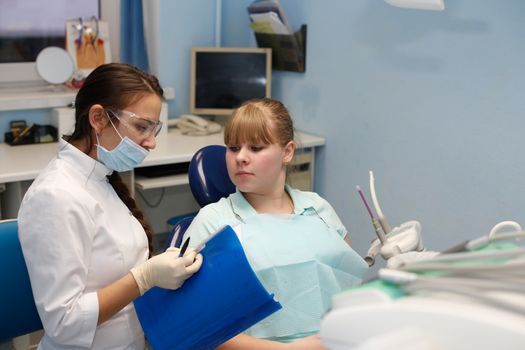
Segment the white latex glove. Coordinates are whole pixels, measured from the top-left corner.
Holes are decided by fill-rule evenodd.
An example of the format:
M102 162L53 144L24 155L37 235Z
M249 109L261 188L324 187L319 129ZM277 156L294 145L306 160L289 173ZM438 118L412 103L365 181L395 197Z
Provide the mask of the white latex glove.
M137 284L142 295L151 288L155 286L167 289L177 289L190 277L199 270L202 264L202 255L197 253L192 249L187 250L183 257L179 257L180 249L171 247L167 249L164 253L158 255L151 258L142 264L130 270Z

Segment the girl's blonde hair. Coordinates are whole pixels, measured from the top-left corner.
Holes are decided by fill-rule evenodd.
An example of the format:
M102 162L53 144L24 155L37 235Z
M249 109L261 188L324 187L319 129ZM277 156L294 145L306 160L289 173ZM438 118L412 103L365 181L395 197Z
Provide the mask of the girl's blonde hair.
M226 125L224 135L224 143L227 145L238 145L243 143L260 144L278 144L284 147L289 142L294 140L294 130L292 118L284 105L279 101L267 98L260 99L252 99L245 102L240 106L234 110Z

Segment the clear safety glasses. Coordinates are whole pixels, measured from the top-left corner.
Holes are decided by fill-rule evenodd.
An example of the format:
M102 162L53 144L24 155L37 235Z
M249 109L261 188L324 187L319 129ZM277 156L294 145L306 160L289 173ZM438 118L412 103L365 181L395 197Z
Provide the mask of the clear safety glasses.
M161 121L155 121L148 118L142 117L132 112L124 110L117 111L107 110L112 114L129 129L133 133L140 137L147 137L153 134L157 136L161 130L163 125Z

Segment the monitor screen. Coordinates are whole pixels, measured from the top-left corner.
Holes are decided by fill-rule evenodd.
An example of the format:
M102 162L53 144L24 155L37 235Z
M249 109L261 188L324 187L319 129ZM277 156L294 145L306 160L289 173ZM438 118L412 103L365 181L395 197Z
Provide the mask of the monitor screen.
M254 98L271 97L271 49L259 48L192 48L190 88L190 113L204 115L230 115L232 110L245 101Z

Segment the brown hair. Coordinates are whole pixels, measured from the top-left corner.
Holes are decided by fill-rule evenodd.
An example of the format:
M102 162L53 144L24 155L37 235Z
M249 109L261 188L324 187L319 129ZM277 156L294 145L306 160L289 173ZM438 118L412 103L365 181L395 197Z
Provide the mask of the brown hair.
M93 146L92 138L93 132L88 116L90 108L95 104L99 104L111 110L121 110L150 94L154 94L163 100L163 91L157 78L131 65L116 63L100 65L93 72L89 74L76 96L75 103L75 129L73 133L65 138L68 142L81 141L85 143L86 147L85 152L89 153ZM114 171L108 178L110 183L119 197L143 227L148 238L150 257L153 250L152 240L153 236L153 230L147 221L131 195L129 189L122 179L118 172ZM118 124L118 120L112 116L113 122Z
M284 105L279 101L267 98L260 99L252 99L245 102L240 106L234 110L227 123L224 134L224 141L226 145L240 144L245 142L257 144L259 143L268 144L279 144L284 147L289 142L294 140L294 130L292 118Z

